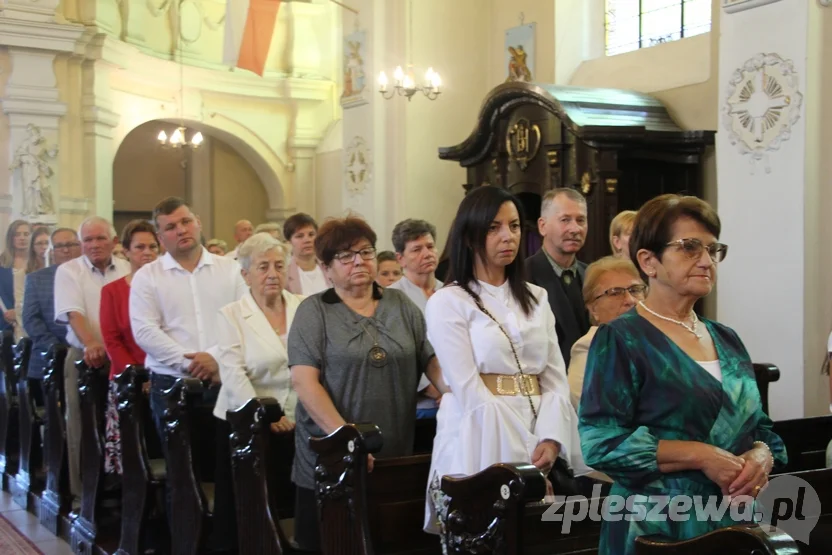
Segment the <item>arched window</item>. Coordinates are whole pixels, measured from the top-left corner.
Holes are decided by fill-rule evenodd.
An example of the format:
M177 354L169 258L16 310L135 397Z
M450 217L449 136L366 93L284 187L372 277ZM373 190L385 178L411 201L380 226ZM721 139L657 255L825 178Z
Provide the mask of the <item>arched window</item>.
M606 0L606 55L614 55L709 32L711 25L711 0Z

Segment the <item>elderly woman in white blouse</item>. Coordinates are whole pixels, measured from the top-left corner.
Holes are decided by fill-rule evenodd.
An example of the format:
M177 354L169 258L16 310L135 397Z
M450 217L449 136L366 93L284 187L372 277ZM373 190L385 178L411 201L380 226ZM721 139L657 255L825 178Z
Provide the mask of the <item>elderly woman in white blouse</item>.
M218 360L222 385L213 414L224 422L219 423L221 437L227 438L231 430L226 422L226 410L235 410L254 397L272 397L278 400L285 414L281 421L272 424L273 437L270 453L293 448L293 436L289 434L294 428L297 397L292 388L286 346L286 339L296 311L302 298L285 290L287 259L283 245L268 233L258 233L246 240L238 250L238 261L249 290L241 299L222 308L219 323L219 351ZM229 528L223 536L236 539L236 526L231 475L229 442L219 441L217 456L216 499L218 508L222 497L224 517L216 520ZM280 472L288 477L291 466L291 457L279 457L285 467ZM278 461L270 461L268 466L281 465Z
M496 463L529 462L547 476L559 458L578 475L589 473L583 462L577 428L577 416L571 404L565 368L546 291L525 281L521 243L523 224L522 208L518 199L500 187L481 187L468 194L460 205L450 233L450 267L445 287L433 294L426 306L427 335L438 357L444 379L450 388L439 407L428 488L425 531L441 534L447 500L439 490L443 475L472 475Z

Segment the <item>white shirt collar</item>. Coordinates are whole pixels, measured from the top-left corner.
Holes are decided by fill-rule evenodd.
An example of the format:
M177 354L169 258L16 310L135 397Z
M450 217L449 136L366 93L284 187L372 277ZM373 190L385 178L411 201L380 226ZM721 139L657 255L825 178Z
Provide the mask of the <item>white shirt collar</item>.
M179 262L174 259L170 252L166 252L162 259L162 266L164 270L178 269L185 271ZM196 268L197 270L206 265L210 265L214 264L214 256L202 246L201 256Z

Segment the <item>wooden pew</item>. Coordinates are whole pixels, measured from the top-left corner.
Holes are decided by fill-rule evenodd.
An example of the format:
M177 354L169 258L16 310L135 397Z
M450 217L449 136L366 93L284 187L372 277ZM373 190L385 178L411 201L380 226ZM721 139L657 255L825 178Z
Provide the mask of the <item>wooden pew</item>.
M819 515L806 514L807 517L819 517L819 522L810 535L809 547L801 544L801 553L810 554L827 555L832 552L832 469L825 469L825 454L826 448L832 438L832 416L823 416L774 422L774 430L781 438L785 444L788 456L788 464L780 471L779 475L787 473L805 480L814 488L821 501L821 511ZM778 475L772 475L773 480Z
M763 408L763 410L767 415L769 412L768 400L769 398L769 384L775 382L779 381L780 376L780 372L778 367L770 363L753 363L756 381L760 395Z
M137 555L145 553L151 546L166 552L169 548L170 538L167 524L164 499L166 483L166 465L160 449L156 449L158 456L152 459L148 443L153 447L156 433L150 421L150 409L147 395L143 391L143 385L149 381L149 372L141 366L131 366L115 378L118 388L118 404L122 467L122 519L118 555Z
M601 522L572 522L570 532L564 535L561 531L562 522L542 521L543 509L548 507L539 501L545 492L544 476L530 464L498 464L470 477L443 477L441 490L450 497L446 529L446 538L449 552L459 554L504 553L508 555L518 555L523 553L580 554L597 552ZM734 526L685 541L671 541L656 536L637 538L635 551L640 555L721 555L725 554L764 555L784 555L797 553L797 543L784 533L770 537L757 526Z
M64 387L64 366L67 355L67 347L63 345L54 345L48 352L43 380L45 399L45 419L44 450L46 462L46 486L41 496L39 515L40 523L56 535L66 535L67 530L63 529L61 515L66 515L70 511L71 495L69 489L65 420L64 415L65 400Z
M109 367L91 368L82 361L77 362L81 415L81 460L82 484L81 507L77 518L73 521L70 532L70 544L74 552L81 555L94 555L96 543L112 546L107 552L114 550L118 532L120 501L121 494L117 481L108 488L105 482L104 461L104 435L108 385Z
M406 552L412 554L432 554L441 552L438 538L423 531L426 488L430 466L430 455L425 455L375 460L373 473L367 473L367 453L378 453L382 446L382 436L378 428L370 424L346 424L325 438L310 439L310 445L318 457L316 472L316 490L318 501L322 550L324 554L363 555Z
M17 394L17 380L13 369L14 363L14 338L12 330L5 330L0 337L0 478L4 491L9 489L9 480L17 473L19 461L19 410Z
M195 471L192 444L192 422L194 418L194 399L203 394L203 385L200 380L193 378L180 378L164 395L166 406L163 418L164 436L161 441L166 445L166 458L168 493L170 498L169 513L169 522L171 530L171 554L176 555L195 555L204 551L211 530L213 506L213 484L200 482Z
M39 494L43 490L45 479L43 463L43 446L41 434L41 428L44 422L44 409L36 404L29 386L28 369L32 348L32 341L28 338L21 338L16 348L15 365L19 410L19 425L20 446L19 467L11 488L14 500L19 505L27 509L34 509L34 499L30 499L30 493Z
M280 513L278 500L286 495L285 482L278 484L274 473L270 471L275 461L270 461L268 445L271 433L269 424L279 421L284 414L278 402L272 398L252 399L235 411L227 411L227 418L232 430L231 445L232 468L234 484L239 553L250 555L280 555L293 549L279 525Z

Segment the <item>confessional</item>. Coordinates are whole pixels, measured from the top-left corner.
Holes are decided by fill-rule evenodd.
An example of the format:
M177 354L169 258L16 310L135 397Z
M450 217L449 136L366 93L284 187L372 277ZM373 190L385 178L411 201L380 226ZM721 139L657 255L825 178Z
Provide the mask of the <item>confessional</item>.
M493 89L484 100L473 132L459 145L439 148L439 158L457 162L467 170L466 191L485 185L505 187L520 197L524 204L528 228L534 231L540 210L540 198L550 188L575 187L587 198L589 230L586 244L579 257L588 262L610 253L608 230L612 218L622 210L636 210L647 200L663 193L684 193L702 197L703 191L703 154L714 142L715 131L680 129L661 102L648 95L625 90L564 87L543 84L505 83ZM539 245L539 240L529 246L533 252Z

